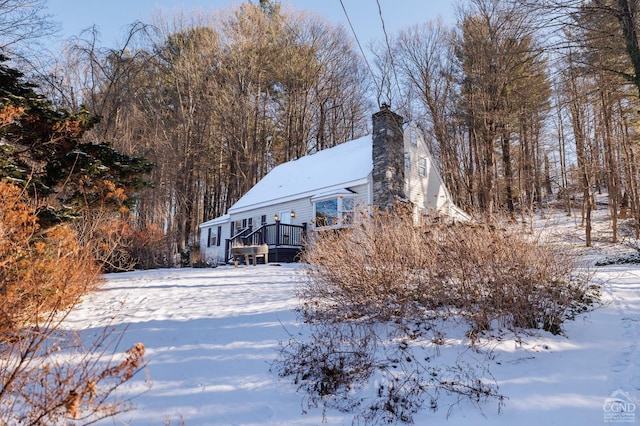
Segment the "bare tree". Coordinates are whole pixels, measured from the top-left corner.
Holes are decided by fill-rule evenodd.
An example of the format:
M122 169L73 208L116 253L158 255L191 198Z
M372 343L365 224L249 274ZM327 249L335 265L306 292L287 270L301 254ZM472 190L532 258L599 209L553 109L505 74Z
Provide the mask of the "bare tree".
M197 242L197 224L221 214L275 165L359 136L366 131L366 79L360 62L342 28L333 26L314 15L283 11L279 4L255 5L247 3L216 15L177 13L172 16L158 16L153 26L138 24L132 27L125 45L118 49L99 49L92 35L68 51L73 74L67 73L66 99L73 103L83 98L104 117L98 128L101 136L112 140L124 151L147 157L156 164L152 179L156 186L139 196L135 215L142 224L153 223L167 232L167 255L171 260Z
M412 110L409 116L424 117L424 120L415 120L421 122L428 136L427 140L433 154L437 155L440 161L442 176L459 204L466 207L471 207L469 186L465 179L464 154L460 149L455 131L456 125L453 112L458 87L454 78L454 62L452 46L452 30L446 27L442 21L435 21L401 31L395 42L394 54L401 74L406 82L405 90L409 99L415 99L416 104L411 106Z
M580 62L585 67L592 68L592 65L622 78L640 93L640 46L638 38L639 23L638 18L640 3L636 0L504 0L533 13L532 21L547 34L549 47L560 50L570 47L574 51L591 47L595 44L605 44L620 57L624 56L624 60L606 64L591 64L587 62ZM568 31L573 34L581 33L582 37L568 40L564 35ZM574 56L573 60L581 61Z
M588 148L590 132L588 126L589 117L587 108L586 95L589 89L587 85L588 81L581 79L576 71L576 67L570 62L564 81L565 92L570 112L573 136L576 147L577 165L579 188L582 192L583 203L582 208L582 218L585 229L585 240L588 247L592 245L592 228L591 213L593 209L593 199L591 190L593 182L593 168Z
M35 47L42 47L38 44L43 38L54 34L57 30L57 25L51 21L51 17L43 12L46 8L46 0L0 0L0 51L5 55L14 58L21 58L25 60L31 57Z
M638 23L637 9L639 5L634 1L601 1L596 0L578 4L567 2L557 2L556 13L563 12L568 14L567 20L571 25L562 32L566 46L564 59L572 71L571 81L580 81L581 86L591 86L590 95L580 95L583 114L588 111L593 127L574 135L581 173L591 175L589 180L583 176L581 186L591 185L593 190L601 191L604 187L607 191L614 241L618 240L618 222L620 210L636 205L634 189L637 180L631 169L636 167L634 148L630 143L627 123L632 115L628 112L636 108L638 85L636 63L638 53L636 27ZM588 217L589 212L582 212L587 217L586 232L590 232ZM575 117L579 110L575 105L570 109ZM586 200L587 208L595 208L592 201ZM587 193L583 190L585 198Z

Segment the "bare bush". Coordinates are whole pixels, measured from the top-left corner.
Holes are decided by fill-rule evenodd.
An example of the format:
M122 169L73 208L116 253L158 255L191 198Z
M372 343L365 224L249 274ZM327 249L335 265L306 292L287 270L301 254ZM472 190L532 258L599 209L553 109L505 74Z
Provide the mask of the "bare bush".
M22 198L21 189L2 182L0 191L0 272L0 424L22 425L67 424L69 419L94 419L113 415L126 408L126 402L113 399L113 392L143 366L144 345L137 344L121 357L115 352L105 358L107 348L116 348L120 335L108 329L88 348L82 347L73 334L63 332L62 325L65 318L81 297L98 286L100 269L90 250L80 245L75 233L64 224L40 232L34 211Z
M441 345L445 345L442 334L432 321L425 321L409 326L399 321L392 321L383 323L364 319L309 323L310 334L305 340L292 336L289 342L284 344L274 366L280 376L292 378L293 382L305 395L305 409L322 407L324 415L329 408L354 414L354 423L379 424L412 423L414 415L427 407L435 412L439 407L442 394L455 397L453 404L469 401L478 406L497 399L499 412L505 399L484 363L471 364L460 360L453 364L448 364L439 359Z
M149 269L164 266L168 266L162 253L166 253L166 236L159 226L148 223L135 223L132 219L129 209L126 205L127 197L123 189L117 187L111 182L107 180L101 180L95 185L100 189L102 202L83 211L81 219L74 222L74 229L77 233L82 246L88 248L105 272L114 272L129 271L136 268Z
M166 236L158 226L153 224L133 224L127 212L117 215L107 211L99 210L86 212L84 219L76 223L84 246L90 249L105 272L115 272L130 271L136 269L150 269L169 266L166 260Z
M478 335L504 328L518 333L526 329L541 329L561 334L564 321L591 307L597 298L597 289L581 278L572 259L548 247L541 246L514 231L476 225L447 223L432 218L416 226L413 216L401 205L392 211L364 214L349 228L319 232L309 244L302 259L307 263L307 279L299 290L301 319L309 325L311 335L304 340L294 337L284 345L275 365L281 377L291 377L306 394L308 407L320 406L354 413L356 418L367 423L411 423L415 413L424 408L439 409L441 395L454 396L454 404L466 401L479 406L490 400L496 400L500 411L505 400L488 368L488 359L493 355L476 344ZM462 355L449 364L439 359L441 347L451 350L448 334L459 328L465 325L467 338L461 349L468 347L481 359L471 363Z
M352 228L320 233L309 246L302 259L308 264L308 281L299 294L310 308L306 312L310 320L324 316L333 318L370 316L385 321L391 319L428 315L445 316L455 315L467 320L473 333L499 327L515 330L524 328L543 329L557 334L562 332L562 323L595 301L595 289L578 274L574 260L568 255L537 243L517 231L477 225L445 223L435 219L425 220L421 225L415 225L412 217L400 208L390 213L376 213L371 218L363 216Z

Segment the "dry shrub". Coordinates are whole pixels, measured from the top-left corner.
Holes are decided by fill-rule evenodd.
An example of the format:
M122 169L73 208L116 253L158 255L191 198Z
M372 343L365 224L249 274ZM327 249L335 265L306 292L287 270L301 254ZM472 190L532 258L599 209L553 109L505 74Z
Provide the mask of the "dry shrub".
M384 321L394 318L455 315L468 321L472 332L484 331L493 327L542 329L556 333L562 332L562 323L593 303L597 295L592 287L578 276L574 259L551 248L539 244L517 231L476 225L446 223L433 218L415 226L413 216L400 207L389 213L376 212L372 217L362 217L352 228L321 232L308 246L303 259L308 265L308 281L300 296L309 303L308 314L313 317L343 318L368 316Z
M165 262L166 256L165 234L158 225L144 223L140 225L133 223L128 212L124 211L117 214L103 210L86 211L81 220L75 224L80 236L82 244L88 248L103 268L104 272L114 272L129 271L135 269L150 269L169 265Z
M343 316L372 316L381 320L405 316L416 307L415 301L419 290L419 279L431 261L429 254L422 249L423 235L414 229L412 216L397 210L393 217L376 213L370 218L361 215L352 227L334 230L320 231L307 247L302 259L308 266L309 283L301 295L303 299L322 303L323 308L316 310L318 314L327 313L332 317L339 318Z
M132 256L130 247L132 231L127 219L127 213L115 214L107 210L92 210L84 213L80 220L76 221L75 226L79 234L83 246L92 252L98 263L101 264L104 272L110 272L129 271L134 269L136 261Z
M136 267L142 269L148 269L171 266L169 262L170 257L166 242L166 235L159 225L151 223L144 223L134 227L131 243L131 256L136 259Z
M0 202L3 207L0 211L0 268L0 317L2 321L0 328L1 333L10 333L26 325L38 323L38 315L44 314L52 310L68 308L76 303L80 297L96 287L100 270L91 254L80 246L74 232L66 226L60 225L40 233L34 211L22 198L20 188L3 182L0 186Z
M107 328L89 347L84 348L72 333L64 332L62 328L63 321L82 296L95 289L99 283L100 268L91 251L79 244L76 234L68 226L60 225L43 231L39 229L35 212L22 197L21 190L10 184L0 182L0 307L0 424L23 425L68 424L68 418L94 419L113 415L125 408L126 402L111 399L113 392L143 366L144 345L138 343L120 361L115 350L121 334ZM105 357L107 348L115 351Z
M77 348L63 347L75 341L61 333L55 333L48 336L24 335L20 339L24 346L20 351L14 344L10 353L4 348L0 364L5 370L0 376L4 385L0 393L0 424L23 425L53 425L90 424L99 419L110 417L131 408L129 401L115 396L117 389L144 367L145 346L141 343L137 343L123 354L107 353L104 347L111 347L122 335L109 330L102 333L90 347L84 348L77 341ZM53 336L57 342L51 344ZM78 420L78 424L69 421Z
M499 413L505 400L489 370L491 350L476 344L478 335L496 328L507 328L517 332L531 328L560 333L564 321L589 308L597 299L596 289L578 278L573 260L550 248L539 245L516 232L482 226L448 223L433 218L416 225L412 214L403 206L397 206L393 211L363 215L348 228L318 232L309 243L303 256L307 279L299 290L301 319L308 325L309 337L293 336L283 346L273 366L282 377L290 377L306 395L306 407L332 408L354 414L354 421L369 424L411 423L415 413L427 407L437 411L442 394L453 398L452 405L468 402L481 409L486 402L496 401ZM449 364L440 358L441 350L460 351ZM463 342L466 325L467 343L454 345L446 341ZM465 352L474 354L467 358Z
M124 189L117 187L113 182L106 180L100 180L95 185L100 195L98 204L85 209L74 225L81 244L89 249L105 272L112 272L129 271L136 268L143 269L149 269L164 266L168 266L164 259L169 258L166 254L165 235L159 226L147 223L138 223L134 221L126 204L127 198Z

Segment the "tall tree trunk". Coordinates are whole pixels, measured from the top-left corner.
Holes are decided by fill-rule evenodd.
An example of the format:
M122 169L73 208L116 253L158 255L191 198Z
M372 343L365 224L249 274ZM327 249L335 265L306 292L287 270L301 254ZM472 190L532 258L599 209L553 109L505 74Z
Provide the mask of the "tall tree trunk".
M507 126L503 126L502 147L502 156L503 170L505 181L505 193L508 212L512 219L514 219L515 212L513 190L513 174L511 160L511 146L510 133Z
M591 247L592 243L591 238L592 223L591 223L592 197L591 193L590 164L586 155L586 137L584 129L585 125L583 117L582 106L580 102L581 94L579 87L575 70L570 66L569 74L567 79L569 102L569 106L571 114L571 119L576 146L576 152L578 169L580 176L580 182L583 198L582 210L583 226L585 226L585 243L587 247Z

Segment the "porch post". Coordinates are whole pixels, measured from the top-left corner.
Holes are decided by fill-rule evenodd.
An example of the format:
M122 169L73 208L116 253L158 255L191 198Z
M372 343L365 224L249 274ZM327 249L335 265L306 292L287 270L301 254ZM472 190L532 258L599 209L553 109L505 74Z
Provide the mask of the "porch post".
M280 245L280 220L276 220L275 223L276 227L275 228L275 245L278 246Z
M275 255L275 262L279 262L280 261L279 256L280 234L280 220L276 220L275 223L275 249L274 247Z

